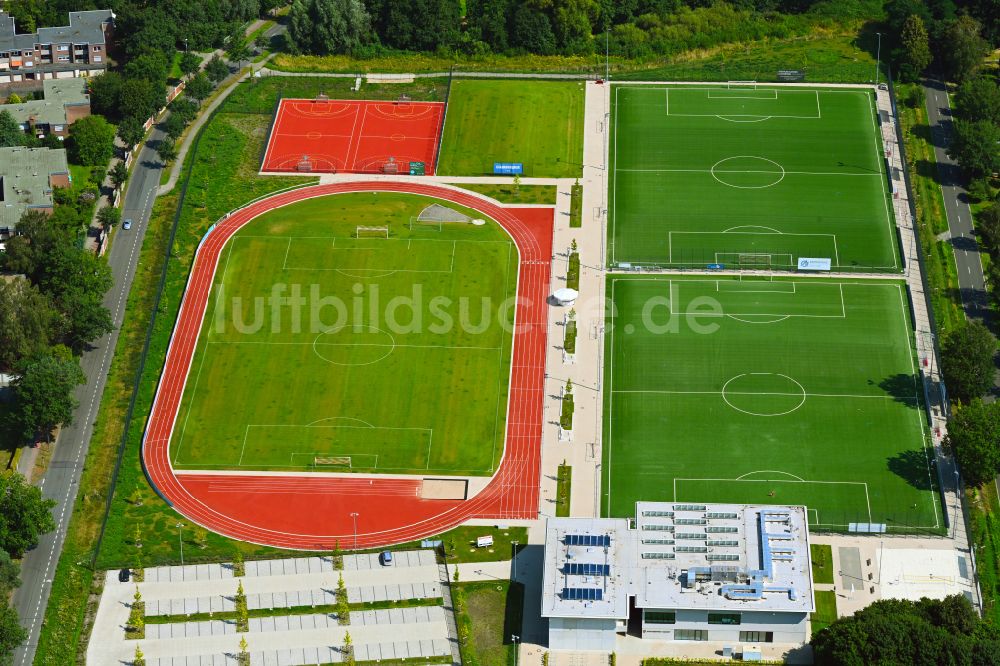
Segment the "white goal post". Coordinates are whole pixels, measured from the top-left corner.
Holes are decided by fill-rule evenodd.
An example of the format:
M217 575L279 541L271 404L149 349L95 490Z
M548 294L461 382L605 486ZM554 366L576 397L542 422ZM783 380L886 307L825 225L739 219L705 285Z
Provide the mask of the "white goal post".
M412 231L416 225L423 227L429 227L439 232L442 231L443 225L443 220L420 219L418 216L411 216L409 219L408 229Z
M727 88L732 89L742 89L740 88L757 89L757 80L731 80L727 82Z
M389 238L389 226L364 226L360 225L356 227L356 231L355 238L368 237L383 237L387 239Z

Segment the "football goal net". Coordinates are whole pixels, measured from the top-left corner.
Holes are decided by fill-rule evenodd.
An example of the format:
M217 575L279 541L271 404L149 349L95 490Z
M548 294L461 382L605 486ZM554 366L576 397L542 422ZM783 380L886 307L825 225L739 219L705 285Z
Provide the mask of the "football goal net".
M352 460L351 456L315 456L313 463L313 467L336 467L350 469L352 466Z
M360 238L364 237L389 238L389 226L362 226L360 225L356 227L356 232L355 237Z
M313 160L307 155L303 155L296 165L296 171L307 173L313 171L314 165Z
M757 89L757 80L731 80L727 82L727 88L732 89Z

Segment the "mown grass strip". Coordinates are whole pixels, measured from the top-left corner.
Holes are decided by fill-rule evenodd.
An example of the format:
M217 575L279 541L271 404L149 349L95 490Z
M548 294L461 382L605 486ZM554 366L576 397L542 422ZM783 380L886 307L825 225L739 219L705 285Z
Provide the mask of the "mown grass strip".
M277 608L248 609L247 614L248 618L259 618L316 614L337 614L337 604L326 604L313 606L297 606ZM349 605L350 611L382 610L400 608L439 606L443 605L443 598L431 598L407 599L396 601L380 601L353 603ZM216 620L237 620L237 614L234 610L216 613L201 613L169 615L158 615L146 616L145 620L146 624L167 624Z
M556 201L557 188L553 185L521 185L515 189L514 185L501 184L463 183L459 187L488 196L502 203L513 204L534 204L555 205Z
M572 472L572 467L568 465L564 462L557 467L557 482L556 517L565 517L570 515Z
M582 202L583 186L577 181L571 188L570 226L572 228L582 227Z

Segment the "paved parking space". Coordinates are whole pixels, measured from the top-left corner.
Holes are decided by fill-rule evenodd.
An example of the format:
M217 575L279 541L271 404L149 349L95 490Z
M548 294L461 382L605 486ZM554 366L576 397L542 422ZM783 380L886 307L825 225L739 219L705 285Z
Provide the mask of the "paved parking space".
M294 666L342 661L339 650L346 630L351 632L357 660L415 658L453 654L454 631L443 606L434 606L352 611L350 626L340 626L334 613L316 613L250 618L248 633L238 634L233 620L209 620L146 625L145 638L135 641L125 639L124 632L136 586L142 595L148 616L207 614L233 611L236 586L242 582L250 610L333 605L338 578L343 576L351 603L442 597L442 568L438 566L432 550L395 552L392 566L382 566L377 554L344 555L344 571L335 571L328 557L295 558L246 563L245 576L234 580L231 564L222 564L146 569L143 583L120 583L116 571L108 572L86 660L92 664L130 663L137 645L141 646L149 666L235 666L240 640L246 638L254 665Z

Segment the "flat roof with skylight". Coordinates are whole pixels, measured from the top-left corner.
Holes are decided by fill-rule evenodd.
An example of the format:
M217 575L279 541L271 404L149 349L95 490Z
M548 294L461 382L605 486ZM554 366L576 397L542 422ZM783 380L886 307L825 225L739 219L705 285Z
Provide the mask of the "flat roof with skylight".
M550 518L547 526L542 611L544 617L627 618L630 596L634 597L637 609L688 609L806 613L814 611L805 507L661 502L637 502L635 519Z

